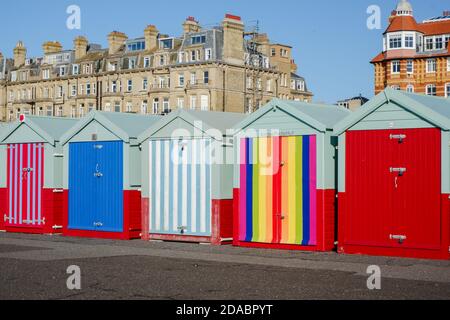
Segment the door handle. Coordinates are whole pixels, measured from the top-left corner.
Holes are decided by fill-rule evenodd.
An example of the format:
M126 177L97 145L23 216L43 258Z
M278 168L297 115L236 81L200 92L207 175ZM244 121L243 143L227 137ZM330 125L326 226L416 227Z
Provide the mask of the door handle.
M177 228L180 232L180 234L184 234L187 230L187 227L183 226L180 226Z
M404 235L392 235L392 234L389 236L390 240L395 240L399 242L399 244L403 244L403 242L408 238Z
M95 175L94 176L98 178L103 177L103 174L101 172L97 172L93 174Z
M99 222L94 222L94 227L102 227L103 225L103 223Z
M402 134L396 134L398 135L391 134L390 137L391 140L398 140L398 143L403 143L406 138L406 135Z
M407 169L405 168L395 168L391 167L390 170L391 173L398 173L398 176L402 176L406 173Z
M280 218L282 220L286 219L284 218L286 217L282 214L277 214L276 216Z

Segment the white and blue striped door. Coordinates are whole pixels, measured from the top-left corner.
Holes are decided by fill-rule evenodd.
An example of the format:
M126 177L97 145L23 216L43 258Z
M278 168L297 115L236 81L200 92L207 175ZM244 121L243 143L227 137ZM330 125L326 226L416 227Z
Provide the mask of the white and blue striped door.
M157 234L199 236L211 236L211 143L210 139L179 140L158 140L149 142L149 189L150 193L149 224L150 233Z

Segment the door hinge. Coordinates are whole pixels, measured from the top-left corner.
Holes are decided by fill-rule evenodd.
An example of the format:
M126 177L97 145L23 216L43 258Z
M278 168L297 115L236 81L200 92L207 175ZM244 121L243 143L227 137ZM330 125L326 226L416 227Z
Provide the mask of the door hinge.
M12 218L8 217L5 213L4 218L5 223L6 221L10 221L11 219Z
M25 172L29 172L27 173L33 172L33 168L23 168L22 171Z
M402 142L406 139L406 135L402 134L396 134L398 135L391 134L390 137L391 140L398 140L399 143L404 143Z
M403 244L403 242L408 238L404 235L393 235L391 234L389 238L391 239L389 240L396 240L400 243L398 244Z
M102 227L103 225L103 223L99 222L94 222L94 227Z

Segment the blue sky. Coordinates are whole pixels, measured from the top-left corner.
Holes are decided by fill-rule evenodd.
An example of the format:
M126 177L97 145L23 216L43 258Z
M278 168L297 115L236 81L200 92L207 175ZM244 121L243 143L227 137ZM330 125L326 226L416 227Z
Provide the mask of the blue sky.
M107 46L107 34L113 30L123 31L130 37L141 37L146 24L155 24L161 32L178 36L182 31L181 24L187 16L193 16L204 25L212 25L220 23L226 13L240 15L247 24L253 24L259 19L261 32L267 32L272 42L285 43L294 47L293 55L299 67L299 74L305 76L310 89L315 95L314 101L333 103L340 99L362 94L370 98L373 94L373 68L369 61L380 52L382 44L381 36L387 25L387 18L396 5L397 0L318 0L314 1L298 0L172 0L168 1L138 0L115 1L111 0L43 0L38 1L24 0L20 1L2 1L0 25L0 52L11 58L13 48L18 40L24 41L30 57L42 55L41 44L48 40L59 40L65 48L72 48L72 39L79 34L87 36L90 41ZM450 3L446 0L410 0L415 11L415 16L418 21L441 14L445 10L450 10ZM365 26L368 15L366 11L369 5L379 5L382 13L382 30L370 30ZM70 30L66 28L67 7L73 4L81 7L81 30Z

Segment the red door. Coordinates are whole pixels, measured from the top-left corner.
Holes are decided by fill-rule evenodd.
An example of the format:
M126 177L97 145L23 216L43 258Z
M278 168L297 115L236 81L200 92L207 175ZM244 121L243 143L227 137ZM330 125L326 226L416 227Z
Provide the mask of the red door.
M12 144L8 145L7 169L8 199L7 205L8 211L4 218L6 227L42 227L45 223L42 211L43 169L44 165L44 144L36 143L38 144Z
M351 131L347 133L346 144L347 151L346 172L347 213L343 221L345 230L345 243L351 245L357 245L412 248L421 249L436 249L440 247L440 229L441 149L441 137L439 129L409 129L399 130Z

